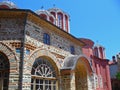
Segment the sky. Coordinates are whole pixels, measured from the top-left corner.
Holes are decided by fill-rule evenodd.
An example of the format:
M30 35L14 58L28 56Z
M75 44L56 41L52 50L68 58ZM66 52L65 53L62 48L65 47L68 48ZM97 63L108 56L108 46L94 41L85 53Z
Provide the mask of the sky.
M105 47L106 58L111 60L113 55L115 55L119 53L120 51L120 0L9 0L15 3L19 8L24 9L29 9L33 11L35 11L41 9L42 6L44 10L55 7L62 9L62 10L70 15L70 33L74 36L78 38L88 38L94 41L96 45L96 43L97 43Z

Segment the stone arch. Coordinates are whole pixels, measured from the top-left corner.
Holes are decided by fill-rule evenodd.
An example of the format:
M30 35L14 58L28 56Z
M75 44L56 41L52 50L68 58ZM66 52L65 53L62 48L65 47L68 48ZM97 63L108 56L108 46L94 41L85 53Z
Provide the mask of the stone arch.
M29 75L32 77L28 79L32 82L30 82L31 84L30 83L31 87L31 88L36 87L35 84L34 85L32 81L34 81L37 76L35 75L30 74L32 73L33 66L35 61L39 59L41 60L44 59L47 61L47 59L50 63L52 67L53 65L53 69L54 67L56 74L55 72L56 76L55 79L56 77L56 82L57 88L56 86L57 89L55 90L59 90L58 89L60 85L58 84L60 84L59 80L60 74L58 61L57 63L56 58L53 54L46 50L40 49L38 49L34 51L30 56L28 60L30 61L26 61L27 63L27 64L29 71ZM43 80L40 78L39 76L39 80ZM46 77L45 80L47 80Z
M17 70L18 68L17 61L17 57L16 57L14 52L6 45L4 43L0 42L0 53L1 51L4 55L5 54L9 61L10 65L10 69L14 69Z
M72 69L75 70L75 69L79 62L83 63L84 67L85 65L85 69L86 69L88 74L91 74L93 70L92 71L92 67L89 59L84 55L80 55L76 57L76 63L75 61L74 65Z
M76 90L88 90L88 82L87 77L89 74L89 69L87 64L89 63L85 60L84 61L85 58L84 57L80 57L80 59L79 57L76 63L74 68L75 74L75 81L76 85L75 83L76 87Z
M7 90L9 85L9 79L10 69L9 71L10 67L9 61L7 57L4 53L0 52L0 90L4 90L3 89ZM4 82L5 82L5 83L4 84Z
M57 63L56 57L51 53L47 50L39 49L36 50L32 53L28 59L30 61L26 61L28 65L30 71L32 68L32 66L34 62L36 59L36 58L43 57L44 57L50 60L50 62L58 68L59 71L60 66L58 61Z
M69 86L73 89L70 90L88 90L89 87L88 86L89 80L88 82L88 77L91 76L92 76L93 71L91 65L89 61L91 61L84 55L75 55L67 57L64 61L65 61L63 67L62 68L63 72L64 70L68 70L70 75L73 77L74 77L71 81L70 83L73 83L75 88L72 87L74 86Z
M78 62L79 61L83 63L84 63L85 66L88 71L86 72L91 73L92 72L92 68L90 62L90 60L84 55L72 55L74 56L70 56L66 58L65 58L63 67L61 68L63 69L67 68L68 69L75 70L76 66Z
M17 57L16 58L15 54L8 46L1 42L0 43L0 53L2 53L7 59L9 63L9 71L7 75L8 75L8 89L14 90L12 89L18 88L19 72L18 71L19 66L18 68ZM15 84L16 83L15 87L10 87L13 86ZM13 78L14 75L15 78Z

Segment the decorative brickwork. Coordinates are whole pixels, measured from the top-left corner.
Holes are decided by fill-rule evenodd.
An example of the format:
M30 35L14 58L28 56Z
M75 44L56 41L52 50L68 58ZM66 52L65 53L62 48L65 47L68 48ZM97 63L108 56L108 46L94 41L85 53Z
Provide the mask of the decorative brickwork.
M9 84L9 90L16 90L18 87L19 71L18 73L19 69L18 68L18 61L17 57L16 57L14 52L7 46L3 43L1 41L0 44L0 53L1 51L4 55L5 54L9 61L10 65L10 70L9 79L10 77Z
M92 90L92 83L91 79L93 71L92 70L90 61L86 56L82 54L82 52L81 48L85 44L70 34L65 32L59 28L41 18L31 11L22 10L8 11L2 12L5 10L1 11L0 12L0 52L3 52L9 60L10 64L9 88L9 90L19 90L20 88L23 90L30 90L33 88L36 90L42 88L40 81L45 81L41 83L45 89L49 85L55 85L56 90L79 90L80 88L86 90ZM48 75L52 72L55 72L53 71L49 71L49 67L45 67L46 64L43 59L43 64L41 60L37 58L42 58L48 60L50 65L51 70L55 70L56 74L56 77L45 77L44 73L49 72ZM50 37L50 45L44 43L44 33L47 33ZM70 45L74 47L74 53L72 54L70 49ZM33 68L35 68L34 69L36 73L32 74L32 72ZM48 84L47 80L53 82ZM38 63L34 62L38 59ZM50 90L54 90L53 87L48 87L53 89ZM27 15L27 18L25 18L25 15ZM34 67L33 66L34 64L35 63L36 63ZM40 66L41 64L40 68L36 66ZM41 69L42 71L42 76L41 73ZM91 85L91 87L89 86L87 85ZM3 18L6 17L8 18Z
M65 51L70 52L70 47L72 44L75 48L75 54L79 54L78 55L83 52L81 52L81 47L80 46L75 44L69 40L67 39L63 36L55 33L56 32L50 31L50 30L43 27L41 27L37 25L36 25L33 23L29 21L27 21L26 29L26 33L27 37L26 35L27 42L29 39L29 42L35 46L40 47L41 44L38 43L43 42L43 35L44 33L48 33L50 35L51 39L50 38L51 42L50 45L57 48L61 49Z

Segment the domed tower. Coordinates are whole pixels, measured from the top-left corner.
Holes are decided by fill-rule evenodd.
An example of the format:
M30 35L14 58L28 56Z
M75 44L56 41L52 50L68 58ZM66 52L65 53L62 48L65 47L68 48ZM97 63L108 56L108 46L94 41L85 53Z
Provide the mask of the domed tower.
M94 42L92 40L85 38L82 38L78 39L85 43L85 46L82 47L83 54L84 54L88 57L89 57L90 59L91 55L93 55L93 50L92 49L94 45Z
M53 16L54 14L54 16L56 20L55 25L59 27L65 31L67 32L71 32L69 30L69 15L60 9L56 8L52 8L48 10Z
M51 13L46 10L39 10L35 12L42 18L46 20L51 22L51 23L55 24L55 18Z
M1 2L0 3L0 9L17 9L17 7L13 2L9 1L3 1Z
M37 14L44 19L48 20L49 21L57 26L63 30L69 33L70 32L69 23L69 15L61 10L62 9L54 8L50 8L52 9L44 10L40 10L36 11Z
M97 58L105 59L106 58L105 55L105 48L103 46L99 45L95 45L93 48L93 52L94 56L99 57Z

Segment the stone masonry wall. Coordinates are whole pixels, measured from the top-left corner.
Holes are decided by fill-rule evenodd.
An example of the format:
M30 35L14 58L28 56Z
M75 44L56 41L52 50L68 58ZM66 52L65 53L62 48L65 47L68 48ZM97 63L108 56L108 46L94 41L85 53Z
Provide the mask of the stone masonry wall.
M8 59L10 64L10 68L9 83L9 89L7 90L18 90L19 84L19 74L20 72L19 73L20 59L20 53L16 53L16 48L19 48L17 47L21 48L21 40L23 39L24 23L25 20L20 18L0 18L0 52L4 53ZM14 42L14 46L13 44ZM19 46L18 44L19 42Z
M45 55L51 58L56 64L59 70L60 70L61 66L62 67L64 60L66 57L71 55L70 51L70 47L71 45L75 47L75 54L78 55L82 53L81 48L79 45L72 43L74 42L67 39L61 35L55 35L57 34L46 29L43 29L43 27L40 27L33 23L29 21L27 21L27 24L25 28L26 32L25 41L25 47L23 47L25 51L24 52L23 70L23 90L30 90L31 84L31 72L32 66L34 62L34 60L40 56ZM24 21L23 19L18 18L12 19L14 18L0 18L0 42L4 43L7 47L11 49L14 54L12 58L9 59L11 63L10 64L10 77L9 90L17 90L19 83L19 75L20 57L21 53L17 53L16 50L17 47L21 48L21 40L23 39ZM50 35L51 41L51 45L45 45L43 42L43 35L44 33L48 33ZM28 54L26 54L26 49L29 49L29 47L32 47L32 49L30 49L30 53ZM4 51L7 49L1 47L0 51ZM16 67L14 71L12 71L12 67ZM15 46L14 43L19 43L20 45L20 46L16 44ZM9 56L10 55L6 56L9 57Z
M67 52L70 52L70 46L74 46L75 48L75 54L79 55L79 54L83 53L81 51L81 47L78 45L74 44L74 42L67 39L63 37L61 36L63 35L58 35L55 33L48 30L50 29L44 29L41 27L40 27L29 21L27 21L27 26L26 27L27 31L26 29L26 34L32 38L33 38L39 42L43 42L43 35L44 33L48 33L50 35L51 43L50 45L59 49L61 49Z
M16 19L12 18L0 18L0 40L20 40L23 36L23 30L24 26L23 28L24 22L23 24L24 20L23 19L17 18L18 19L14 18Z
M24 84L23 90L30 90L28 89L32 86L30 85L31 83L31 74L32 66L36 58L40 57L41 56L45 56L50 57L53 61L53 62L57 63L56 64L59 71L63 65L64 61L64 60L66 57L71 55L70 51L70 47L72 44L75 48L75 54L79 55L80 54L82 53L81 48L80 46L73 43L73 41L71 41L65 38L60 35L58 35L55 33L48 30L43 27L38 26L35 24L29 21L27 21L27 24L25 30L26 28L25 44L30 45L35 47L34 49L30 49L29 48L30 52L28 56L25 52L24 64L23 77L23 86ZM44 33L48 33L50 36L50 45L47 45L43 43L43 35ZM28 49L26 46L25 49ZM69 87L68 90L70 89ZM58 82L60 82L59 80Z

